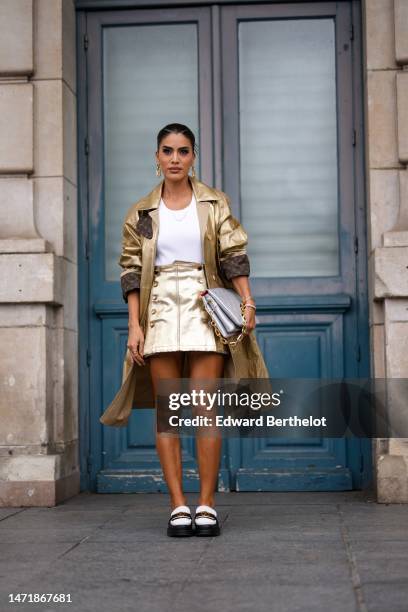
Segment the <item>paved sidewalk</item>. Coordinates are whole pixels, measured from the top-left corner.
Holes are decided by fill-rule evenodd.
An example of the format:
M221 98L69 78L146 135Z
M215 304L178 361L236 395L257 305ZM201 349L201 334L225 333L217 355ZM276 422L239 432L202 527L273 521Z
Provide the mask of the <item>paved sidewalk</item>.
M373 492L358 492L217 493L216 500L222 528L222 536L213 538L168 538L165 532L169 515L168 495L161 494L82 494L54 508L0 508L0 610L71 610L77 612L168 612L212 611L233 612L408 612L408 505L377 505ZM10 604L8 593L71 593L72 603L27 604ZM189 493L187 497L193 510L197 496Z

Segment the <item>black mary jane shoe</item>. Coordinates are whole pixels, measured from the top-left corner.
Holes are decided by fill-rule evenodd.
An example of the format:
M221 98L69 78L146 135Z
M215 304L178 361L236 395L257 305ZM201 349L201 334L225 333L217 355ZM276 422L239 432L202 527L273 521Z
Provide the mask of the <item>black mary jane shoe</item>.
M194 520L195 532L195 536L204 536L211 537L220 535L220 528L218 520L218 517L211 513L204 510L202 511L196 512ZM200 517L206 517L215 520L215 523L209 524L197 524L196 519Z
M172 514L168 522L167 535L171 537L186 537L194 535L192 524L192 520L191 513L185 511L182 511ZM171 523L172 520L180 517L190 518L191 520L190 524L184 525L175 525Z

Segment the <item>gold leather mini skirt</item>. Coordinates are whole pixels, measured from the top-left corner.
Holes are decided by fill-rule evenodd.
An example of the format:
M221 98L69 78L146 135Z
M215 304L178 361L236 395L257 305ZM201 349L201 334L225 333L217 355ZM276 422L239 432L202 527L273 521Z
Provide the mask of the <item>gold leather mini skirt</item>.
M215 334L208 315L201 300L199 293L207 287L203 264L192 262L177 260L170 264L154 266L154 279L147 311L144 352L145 357L158 352L181 351L210 351L228 354L228 350Z

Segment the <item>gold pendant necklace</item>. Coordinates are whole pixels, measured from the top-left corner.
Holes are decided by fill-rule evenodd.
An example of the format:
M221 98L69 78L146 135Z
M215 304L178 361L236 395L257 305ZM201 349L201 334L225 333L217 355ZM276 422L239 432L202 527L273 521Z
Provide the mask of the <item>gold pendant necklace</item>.
M179 222L183 220L188 215L189 209L192 203L192 199L190 202L187 206L180 210L185 211L183 215L177 215L177 213L181 211L176 209L171 209L165 204L163 199L162 199L164 206L171 212L174 219Z

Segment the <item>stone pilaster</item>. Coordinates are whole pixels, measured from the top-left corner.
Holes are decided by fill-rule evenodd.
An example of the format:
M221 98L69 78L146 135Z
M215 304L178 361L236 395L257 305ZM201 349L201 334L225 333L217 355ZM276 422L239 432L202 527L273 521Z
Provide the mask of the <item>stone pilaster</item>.
M366 173L368 181L368 197L369 207L368 224L369 242L370 324L372 343L372 376L391 378L408 378L408 171L406 166L408 159L408 6L406 0L365 0L363 5L364 41L364 55L366 83ZM377 498L379 502L408 502L408 440L398 439L374 441L374 458Z
M77 313L76 200L77 196L76 145L75 16L73 0L2 0L0 6L0 172L0 506L52 505L79 492L79 476L77 382Z

